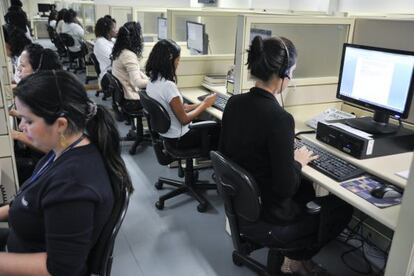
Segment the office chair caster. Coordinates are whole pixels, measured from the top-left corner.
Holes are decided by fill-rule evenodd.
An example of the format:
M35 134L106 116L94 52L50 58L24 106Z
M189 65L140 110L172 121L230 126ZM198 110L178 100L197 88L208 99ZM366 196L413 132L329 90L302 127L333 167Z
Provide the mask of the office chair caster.
M157 190L161 190L163 187L163 183L159 181L157 181L154 185L154 186Z
M233 263L237 266L241 267L242 265L243 267L243 262L241 258L240 258L236 252L237 251L233 251L232 256Z
M129 154L131 155L135 155L136 153L136 148L132 148L129 150Z
M203 213L206 211L208 206L207 207L207 203L200 203L197 207L198 212Z
M158 201L155 203L155 207L159 210L165 209L164 208L164 202L162 201Z

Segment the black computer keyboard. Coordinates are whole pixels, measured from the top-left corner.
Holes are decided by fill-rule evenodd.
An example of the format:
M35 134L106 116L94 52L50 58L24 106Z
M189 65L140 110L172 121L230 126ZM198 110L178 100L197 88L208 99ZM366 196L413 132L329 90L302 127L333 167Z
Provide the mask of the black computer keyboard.
M299 148L305 146L310 150L314 152L314 154L319 156L319 158L310 162L309 166L317 170L338 182L342 182L359 176L365 172L363 170L340 158L334 155L314 144L308 141L300 140L295 138L295 148Z
M213 107L214 107L220 110L220 111L224 111L224 109L226 105L229 98L230 97L219 93L215 93L217 94L217 97L213 105ZM211 93L207 93L207 94L199 96L197 99L201 101L202 101L209 95L211 95Z

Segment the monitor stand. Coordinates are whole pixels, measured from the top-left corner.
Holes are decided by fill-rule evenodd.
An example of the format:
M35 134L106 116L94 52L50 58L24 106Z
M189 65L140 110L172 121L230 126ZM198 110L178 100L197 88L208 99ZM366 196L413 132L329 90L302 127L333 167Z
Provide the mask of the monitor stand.
M389 134L396 133L400 128L400 126L389 123L389 115L382 112L375 111L374 117L365 117L352 119L348 119L344 122L348 125L352 127L372 134Z

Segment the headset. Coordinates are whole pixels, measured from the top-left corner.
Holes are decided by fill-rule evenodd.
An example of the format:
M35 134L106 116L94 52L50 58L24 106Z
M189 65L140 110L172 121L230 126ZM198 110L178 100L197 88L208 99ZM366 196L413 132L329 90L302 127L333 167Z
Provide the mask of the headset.
M41 69L43 61L44 55L44 49L43 49L40 56L39 63L35 71L33 72L36 73Z
M286 57L284 59L281 67L279 71L279 77L283 78L287 78L290 80L291 78L289 74L289 51L287 46L281 37L274 37L283 45L283 49L284 49L286 53Z
M141 37L138 32L137 27L137 22L134 21L133 23L133 27L135 34L138 38ZM121 28L122 28L126 31L128 36L130 36L130 32L127 27L126 28L124 24Z
M60 117L66 117L68 113L68 112L63 109L63 104L62 93L59 85L58 78L57 73L56 75L56 70L52 70L54 76L56 89L57 89L59 102L59 108L60 108L58 112L57 111L57 116Z

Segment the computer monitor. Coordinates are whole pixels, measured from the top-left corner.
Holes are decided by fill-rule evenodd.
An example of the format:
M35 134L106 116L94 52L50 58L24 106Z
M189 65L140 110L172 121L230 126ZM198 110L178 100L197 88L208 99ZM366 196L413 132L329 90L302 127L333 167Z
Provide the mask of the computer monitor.
M402 118L407 118L413 93L414 52L351 44L344 44L337 91L337 98L369 108L373 110L374 114L373 118L368 117L348 120L346 124L370 133L392 133L398 131L398 126L387 123L390 115Z
M272 32L273 31L264 29L256 28L251 28L250 31L250 44L256 36L260 36L264 39L266 38L270 38L272 36Z
M50 12L52 8L51 5L52 4L38 4L38 12L43 14L42 15L42 16L46 16L46 12Z
M159 17L157 19L158 38L159 40L163 39L167 39L167 18Z
M190 21L186 21L186 30L187 44L187 48L191 50L189 51L193 54L208 54L208 36L205 31L205 24Z

